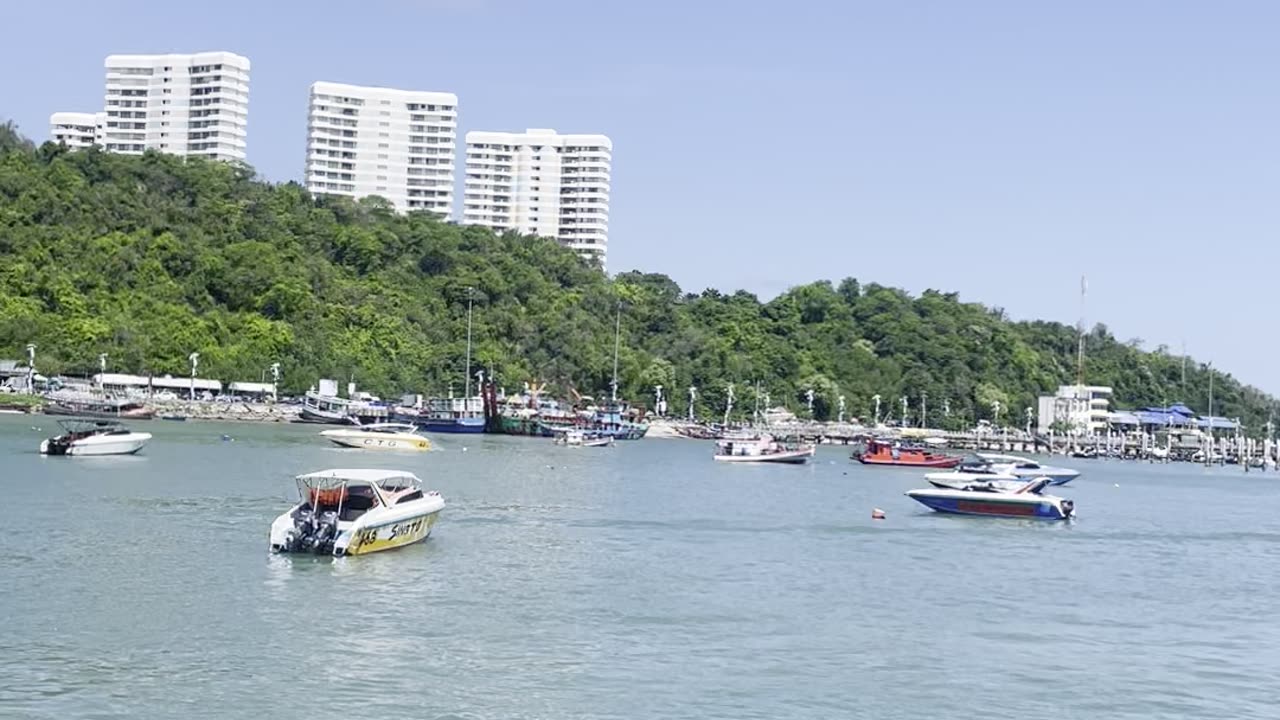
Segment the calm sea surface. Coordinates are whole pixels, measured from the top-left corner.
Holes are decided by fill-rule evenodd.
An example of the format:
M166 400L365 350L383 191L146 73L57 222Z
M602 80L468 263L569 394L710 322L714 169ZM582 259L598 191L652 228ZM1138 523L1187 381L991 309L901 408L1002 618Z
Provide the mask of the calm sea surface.
M326 447L313 427L139 422L156 437L139 457L46 459L35 453L39 439L57 430L52 417L0 417L0 620L0 718L1019 718L1269 718L1280 711L1280 473L1071 460L1086 473L1062 493L1075 498L1081 516L1072 524L937 516L901 494L921 483L916 472L856 466L843 448L822 448L808 467L726 466L713 463L706 442L652 439L605 449L563 448L524 438L438 436L439 451L421 455L382 455ZM411 548L343 560L269 556L267 527L296 497L292 475L329 467L389 467L413 470L449 502L429 542ZM873 506L887 511L886 521L870 520Z

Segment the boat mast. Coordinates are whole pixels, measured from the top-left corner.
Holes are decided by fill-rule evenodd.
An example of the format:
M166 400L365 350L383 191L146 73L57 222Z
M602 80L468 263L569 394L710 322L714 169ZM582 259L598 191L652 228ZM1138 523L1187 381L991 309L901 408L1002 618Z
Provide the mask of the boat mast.
M611 384L611 401L617 403L618 375L618 365L620 341L620 324L621 302L619 302L616 310L615 333L615 343L613 363L613 374Z
M464 408L470 410L471 388L471 374L470 370L471 364L472 334L472 309L473 305L472 288L468 287L467 290L468 308L467 323L467 340L465 366L465 381Z
M1084 384L1083 377L1084 329L1085 299L1087 288L1087 282L1086 277L1082 275L1080 290L1081 294L1080 305L1080 314L1077 327L1078 335L1077 374L1077 386L1082 389Z

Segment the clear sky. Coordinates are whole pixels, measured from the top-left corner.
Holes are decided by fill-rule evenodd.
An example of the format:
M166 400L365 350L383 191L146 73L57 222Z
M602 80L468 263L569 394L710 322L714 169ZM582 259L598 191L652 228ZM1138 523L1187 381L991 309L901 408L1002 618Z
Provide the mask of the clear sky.
M460 131L541 128L610 134L614 143L609 269L666 272L689 290L746 288L767 298L794 284L849 275L910 290L941 289L1006 309L1011 317L1077 321L1080 275L1089 275L1088 322L1105 322L1117 336L1181 348L1271 392L1280 392L1280 319L1272 312L1280 225L1280 2L1150 0L790 2L425 0L153 2L15 1L5 6L6 31L0 49L0 113L43 140L51 111L102 109L103 59L107 54L231 50L252 59L248 159L270 180L300 179L303 165L307 87L315 79L457 93Z

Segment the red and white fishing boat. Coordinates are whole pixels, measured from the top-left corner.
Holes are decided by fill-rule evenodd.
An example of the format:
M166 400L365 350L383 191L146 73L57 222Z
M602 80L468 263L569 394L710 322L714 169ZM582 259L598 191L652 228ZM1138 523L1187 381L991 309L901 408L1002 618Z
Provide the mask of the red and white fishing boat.
M872 439L861 452L853 456L863 464L932 468L953 468L960 464L963 458L959 456L952 456L936 453L926 448L911 446L903 446L901 443Z

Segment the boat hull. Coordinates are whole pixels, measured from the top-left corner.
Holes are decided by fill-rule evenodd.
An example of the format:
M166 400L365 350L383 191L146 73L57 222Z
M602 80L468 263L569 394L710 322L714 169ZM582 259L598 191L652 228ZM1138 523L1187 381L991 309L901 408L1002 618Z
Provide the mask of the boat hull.
M907 493L909 497L937 512L948 514L1051 520L1063 520L1073 515L1073 506L1058 497L1033 495L1021 496L1008 493L994 493L948 490L914 490Z
M786 464L806 464L815 453L811 448L803 450L791 451L761 455L714 455L714 460L719 462L734 463L763 463Z
M378 437L373 434L363 434L340 430L324 431L320 434L340 447L369 450L421 452L430 450L430 442L424 438L417 438L406 436L390 436Z
M440 508L430 512L357 529L352 532L352 539L345 549L340 546L335 549L335 555L364 555L398 548L424 541L428 538L432 529L438 518Z
M957 467L963 459L959 457L943 457L917 460L904 458L896 460L889 458L861 455L857 458L862 464L871 465L922 468L938 468L945 469Z
M92 437L74 441L64 446L55 439L42 441L39 452L48 455L85 456L131 455L138 452L148 443L152 436L147 433L130 433L129 435L98 437Z
M463 434L479 434L485 432L486 422L484 418L429 419L416 418L411 421L422 431L434 433Z

